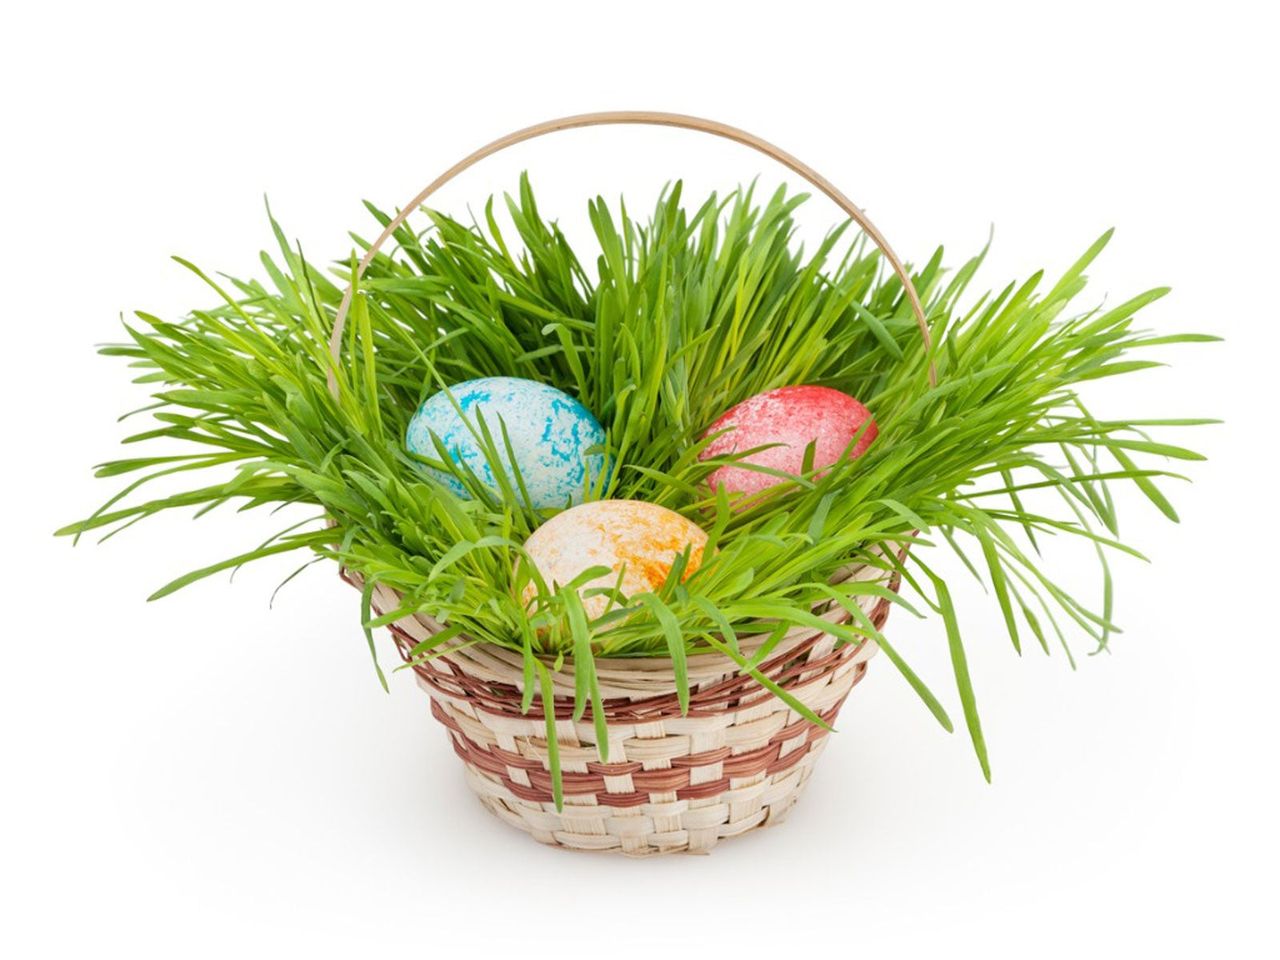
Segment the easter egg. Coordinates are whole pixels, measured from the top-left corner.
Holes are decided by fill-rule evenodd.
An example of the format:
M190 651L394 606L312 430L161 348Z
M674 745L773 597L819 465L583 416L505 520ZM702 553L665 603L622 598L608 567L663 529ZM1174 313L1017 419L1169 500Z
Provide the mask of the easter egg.
M866 451L877 435L877 427L867 408L853 397L832 388L802 385L784 387L751 396L724 413L703 436L718 434L700 453L701 461L772 444L778 444L742 459L747 462L798 476L802 471L807 446L814 444L813 467L820 469L835 463L848 453L854 459ZM713 489L723 486L731 494L756 494L785 481L778 476L728 464L714 470L707 479ZM862 429L858 442L850 449L850 444Z
M592 566L607 566L611 572L587 583L584 587L612 587L619 582L618 575L621 570L620 591L626 596L658 590L666 580L677 557L690 548L686 576L700 567L708 535L698 526L676 512L650 503L631 500L603 500L584 503L559 513L535 530L525 543L526 553L549 588L567 583ZM610 599L602 594L582 598L588 618L598 617L607 607ZM531 583L525 587L523 599L527 602L536 595L536 587Z
M604 455L585 451L605 442L605 432L594 416L575 397L549 385L521 378L493 377L464 381L425 399L407 428L406 444L409 451L437 460L439 455L431 436L436 435L454 461L467 467L496 494L500 489L477 436L483 436L478 423L482 417L496 448L499 460L512 488L518 492L512 458L535 508L561 507L582 501L586 483L594 484L604 469ZM433 468L429 472L460 496L468 496L465 487L452 474ZM509 457L502 437L504 423L514 457Z

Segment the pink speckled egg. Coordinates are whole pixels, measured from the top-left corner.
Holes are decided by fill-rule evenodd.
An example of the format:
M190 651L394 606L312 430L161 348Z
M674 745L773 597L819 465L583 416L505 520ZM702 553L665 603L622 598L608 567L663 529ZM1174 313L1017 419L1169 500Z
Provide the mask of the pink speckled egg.
M699 568L708 536L700 527L673 511L653 504L631 500L603 500L584 503L559 513L536 530L525 542L525 550L548 586L567 583L590 566L607 566L613 573L590 581L585 587L611 587L618 582L618 571L622 569L621 592L626 596L658 590L665 581L676 558L689 546L690 554L685 576ZM603 594L582 598L588 618L602 615L610 601ZM525 587L523 597L527 604L537 593L532 582Z
M703 436L709 436L727 430L706 446L699 457L704 460L771 444L779 444L745 458L747 462L793 474L801 473L806 449L811 442L815 444L813 467L821 469L841 459L865 422L866 428L849 453L850 458L859 457L877 436L877 427L867 407L851 396L832 388L800 385L783 387L755 395L734 406L717 420ZM707 477L712 489L722 486L731 494L755 494L785 481L776 476L737 466L722 466Z

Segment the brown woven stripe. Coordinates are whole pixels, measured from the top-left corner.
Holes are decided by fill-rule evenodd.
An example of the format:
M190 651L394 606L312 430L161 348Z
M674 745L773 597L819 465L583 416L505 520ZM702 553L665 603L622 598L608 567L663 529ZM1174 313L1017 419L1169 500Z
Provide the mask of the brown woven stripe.
M809 752L812 744L826 735L827 731L804 719L784 728L773 736L765 747L734 756L728 747L672 759L670 769L646 770L637 762L609 763L589 763L587 773L565 771L562 775L562 790L566 797L594 795L598 803L618 807L632 806L655 801L655 794L675 794L677 799L705 799L730 789L732 780L782 772L796 765ZM486 749L467 738L459 726L433 700L432 713L451 731L454 750L466 762L499 778L505 787L522 799L544 803L554 803L551 774L540 763L494 748ZM691 770L722 763L722 777L705 783L691 783ZM605 782L605 777L629 776L636 789L633 793L609 792ZM804 745L780 756L781 744L803 734L807 738ZM512 780L509 766L525 769L529 785ZM820 715L829 724L833 722L841 706L842 701ZM860 670L855 678L855 684L864 671Z
M714 750L691 754L681 757L672 758L670 762L673 767L692 767L705 766L720 762L732 755L732 750L727 746Z
M680 716L701 717L717 716L729 709L746 709L775 696L747 674L738 674L690 693L688 712L683 712L676 693L640 700L608 699L603 702L607 721L612 724L656 721ZM468 700L475 709L501 716L526 717L520 709L523 695L514 685L486 681L467 675L444 657L431 661L414 663L411 668L433 690L443 695ZM793 691L808 684L825 682L825 674L856 653L858 645L840 644L826 657L807 660L806 655L825 635L816 631L812 637L759 667L759 671L774 682ZM405 662L412 660L409 653L417 642L394 623L389 626ZM555 717L561 720L572 718L575 707L571 697L555 699ZM881 599L870 616L878 630L888 618L889 602ZM589 705L584 717L589 721L592 715ZM805 674L812 675L806 680L798 679Z

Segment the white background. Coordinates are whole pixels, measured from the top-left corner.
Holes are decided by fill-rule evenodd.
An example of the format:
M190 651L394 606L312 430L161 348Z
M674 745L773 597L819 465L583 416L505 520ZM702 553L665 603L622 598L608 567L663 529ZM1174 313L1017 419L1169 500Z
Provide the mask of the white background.
M984 4L534 5L456 9L384 2L362 5L25 5L6 14L2 54L4 499L0 951L15 957L101 955L116 946L134 956L413 955L630 956L654 951L893 956L1274 955L1277 836L1275 497L1277 187L1275 26L1266 5ZM147 605L145 595L172 576L251 546L283 524L263 516L159 517L100 547L51 537L115 490L88 467L119 454L116 415L146 402L121 364L93 354L134 308L172 317L209 297L168 255L245 276L270 242L262 197L313 259L343 256L348 228L371 232L362 197L392 208L473 147L526 123L585 110L632 108L698 113L751 129L806 159L863 204L904 255L919 261L942 241L955 259L977 250L996 225L985 285L1066 266L1108 225L1119 228L1082 307L1169 282L1175 294L1143 314L1149 327L1221 333L1226 344L1169 350L1172 366L1093 394L1108 416L1221 416L1225 426L1167 434L1211 455L1170 491L1184 520L1169 525L1138 497L1122 495L1123 534L1153 561L1116 564L1123 636L1072 674L1061 655L1014 657L990 599L954 573L996 779L986 786L962 734L944 735L894 673L878 662L850 702L808 793L786 825L722 845L711 857L632 861L546 850L491 819L471 797L423 696L400 674L386 697L371 676L354 594L319 566L266 602L292 563L266 564ZM544 205L580 237L586 199L599 191L644 207L665 180L685 176L691 195L782 172L744 149L683 132L635 129L576 132L528 145L466 174L437 201L458 213L531 170ZM894 637L958 715L939 623L897 616ZM806 213L813 230L830 224L835 210L815 199Z

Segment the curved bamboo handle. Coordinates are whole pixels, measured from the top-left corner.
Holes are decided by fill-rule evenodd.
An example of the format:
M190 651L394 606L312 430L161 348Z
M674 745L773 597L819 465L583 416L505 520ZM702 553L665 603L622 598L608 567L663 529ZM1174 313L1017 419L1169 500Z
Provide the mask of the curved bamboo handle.
M905 268L882 234L857 206L828 180L797 158L774 145L741 129L707 119L681 114L646 111L616 111L580 114L543 122L512 132L477 149L444 172L407 203L387 225L362 257L339 305L329 343L335 365L339 362L342 337L355 286L378 251L395 230L436 191L459 174L483 159L516 144L554 132L588 126L638 124L676 127L711 134L748 146L789 168L817 188L845 212L879 248L902 283L913 312L929 357L929 382L936 387L936 370L932 357L932 341L922 304ZM336 397L339 391L333 370L328 375L329 391Z

